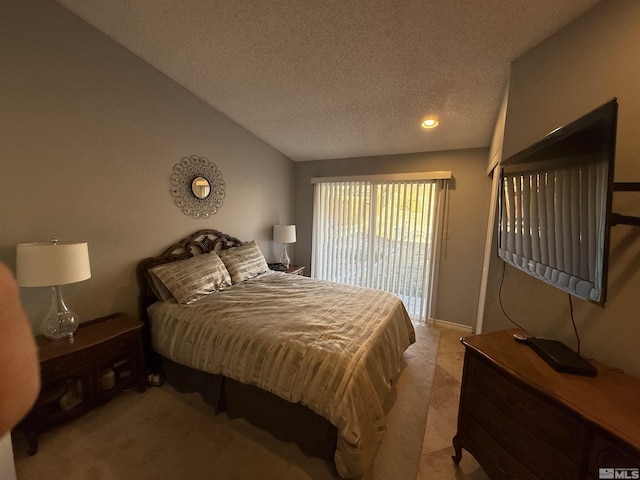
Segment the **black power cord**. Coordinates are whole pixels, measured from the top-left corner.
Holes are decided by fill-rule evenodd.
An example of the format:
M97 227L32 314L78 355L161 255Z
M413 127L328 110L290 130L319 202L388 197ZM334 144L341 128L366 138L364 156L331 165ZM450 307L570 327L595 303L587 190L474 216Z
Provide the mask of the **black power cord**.
M503 305L502 298L502 291L503 283L505 275L506 264L507 263L503 262L503 267L500 282L498 296L499 300L499 304L503 314L510 322L518 328L522 330L527 331L509 316L506 312ZM577 353L580 354L581 346L581 342L580 338L575 321L573 311L573 306L572 301L571 294L568 294L569 303L570 315L571 322L573 327L577 342Z
M500 282L498 296L499 300L499 304L503 314L512 324L524 331L527 331L511 318L506 312L503 306L502 297L502 290L505 273L506 264L504 261L502 264L503 267Z
M578 332L573 313L573 306L572 301L571 294L568 294L570 312L570 316L572 324L575 334L577 342L577 353L580 354L581 346L581 341Z

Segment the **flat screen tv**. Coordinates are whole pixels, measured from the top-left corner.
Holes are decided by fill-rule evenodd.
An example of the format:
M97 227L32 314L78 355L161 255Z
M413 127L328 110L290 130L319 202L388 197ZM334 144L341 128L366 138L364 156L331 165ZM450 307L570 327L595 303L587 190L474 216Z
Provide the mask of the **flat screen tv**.
M603 305L606 299L609 240L617 117L616 98L578 119L553 131L539 141L501 162L501 178L498 232L498 254L501 259L520 270L577 297Z

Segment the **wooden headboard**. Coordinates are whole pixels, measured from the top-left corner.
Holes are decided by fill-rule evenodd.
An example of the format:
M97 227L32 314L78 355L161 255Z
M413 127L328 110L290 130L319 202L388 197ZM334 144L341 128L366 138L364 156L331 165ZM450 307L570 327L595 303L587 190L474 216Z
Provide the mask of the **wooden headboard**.
M211 229L200 230L170 246L159 255L155 257L146 258L140 261L137 266L137 276L139 287L139 312L140 318L147 326L148 322L147 309L150 305L158 300L149 285L148 278L148 270L153 267L159 265L190 258L196 255L210 252L216 250L226 249L242 245L244 242L227 234Z
M159 371L158 357L153 351L151 341L151 333L147 309L152 304L158 300L148 284L148 270L153 267L159 265L190 258L196 255L207 253L212 251L236 247L245 244L241 240L213 229L200 230L170 246L163 251L160 255L143 259L138 263L136 272L139 286L139 295L138 299L139 309L139 318L143 322L142 337L145 354L146 373ZM159 380L153 380L157 386Z

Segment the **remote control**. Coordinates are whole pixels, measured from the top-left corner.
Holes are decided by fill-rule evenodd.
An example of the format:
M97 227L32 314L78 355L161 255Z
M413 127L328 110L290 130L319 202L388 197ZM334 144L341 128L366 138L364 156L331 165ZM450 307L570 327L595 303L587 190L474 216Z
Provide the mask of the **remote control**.
M519 333L514 333L513 336L516 341L522 343L528 343L529 337L529 336Z

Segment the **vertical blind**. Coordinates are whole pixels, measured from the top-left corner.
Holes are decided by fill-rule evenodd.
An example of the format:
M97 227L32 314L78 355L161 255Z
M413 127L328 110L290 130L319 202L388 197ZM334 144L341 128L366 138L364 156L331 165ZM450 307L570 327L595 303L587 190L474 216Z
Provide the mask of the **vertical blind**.
M435 285L436 256L444 201L445 187L449 184L446 179L322 181L316 178L314 194L313 242L312 251L312 277L388 291L400 297L414 322L424 322L429 318L431 309L430 299Z
M569 292L577 291L588 296L596 295L596 280L602 274L598 270L601 261L595 261L603 255L603 251L597 251L602 242L600 238L604 233L606 219L597 213L604 210L596 207L605 202L607 166L605 162L591 162L576 168L551 170L543 173L513 172L503 175L503 213L500 229L500 256L516 267L528 271L542 279L552 279Z

